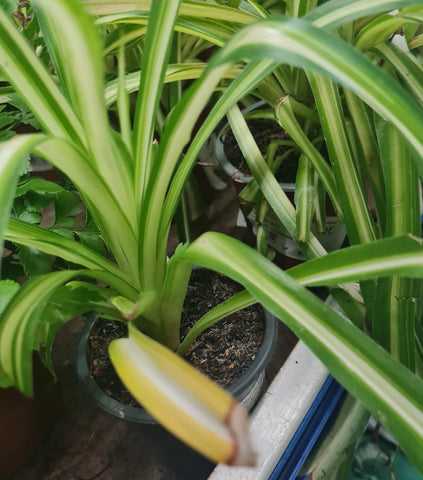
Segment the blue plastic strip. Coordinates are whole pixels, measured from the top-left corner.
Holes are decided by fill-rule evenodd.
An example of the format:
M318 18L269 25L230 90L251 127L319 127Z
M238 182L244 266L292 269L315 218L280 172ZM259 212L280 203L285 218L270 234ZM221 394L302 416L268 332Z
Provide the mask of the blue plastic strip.
M338 405L344 391L343 387L331 376L329 375L304 418L299 427L268 480L295 480L301 468Z

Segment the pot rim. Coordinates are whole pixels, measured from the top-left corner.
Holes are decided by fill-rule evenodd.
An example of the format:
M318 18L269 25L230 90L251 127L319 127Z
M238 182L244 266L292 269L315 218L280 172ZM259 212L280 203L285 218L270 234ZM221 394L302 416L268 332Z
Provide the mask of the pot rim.
M220 166L227 175L233 179L233 181L240 183L249 183L253 178L253 174L246 174L234 166L227 157L224 150L224 145L222 139L225 137L218 134L213 134L214 142L214 146L215 156ZM243 115L244 115L256 109L266 105L265 101L260 100L251 104L247 107L241 110ZM229 125L226 123L222 130Z

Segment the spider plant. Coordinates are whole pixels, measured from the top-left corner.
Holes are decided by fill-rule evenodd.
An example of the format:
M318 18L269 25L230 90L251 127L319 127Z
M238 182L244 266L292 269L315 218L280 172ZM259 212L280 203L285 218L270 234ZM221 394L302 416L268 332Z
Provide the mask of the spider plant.
M179 320L192 263L221 271L244 285L248 289L223 307L227 312L257 300L288 325L321 358L333 375L395 434L411 461L422 471L421 449L423 445L422 381L352 323L335 312L303 287L315 284L327 285L399 275L414 278L423 278L423 250L419 239L405 236L382 239L312 260L296 271L285 273L256 251L227 236L209 232L188 245L181 245L169 260L166 255L167 234L186 181L204 142L230 107L258 85L280 63L296 66L332 79L351 89L378 113L393 123L414 149L416 166L423 164L423 142L419 126L423 116L422 110L396 82L351 46L326 31L363 14L386 10L386 2L374 2L365 8L362 2L333 2L332 7L315 14L314 23L286 17L271 18L252 23L249 13L242 12L235 18L250 19L207 63L204 73L184 93L166 119L159 139L155 133L156 112L165 78L175 23L180 16L210 6L201 2L134 2L135 7L150 10L143 48L141 75L133 123L128 119L125 80L118 81L120 133L109 128L104 97L103 52L97 28L78 2L37 0L33 3L58 77L54 78L47 72L1 9L0 69L39 120L46 133L16 137L1 144L0 158L1 188L0 232L7 240L61 257L79 267L34 277L21 287L2 282L5 304L0 321L0 368L2 384L13 384L26 394L31 394L31 351L43 345L48 364L55 329L73 314L91 310L131 322L129 338L115 341L111 348L112 362L137 399L173 432L215 461L252 463L252 455L245 441L244 425L238 430L234 416L243 415L228 395L196 374L171 351L179 348ZM52 232L10 217L9 212L19 171L29 150L46 159L72 179L100 230L110 254L103 256L74 240L65 239ZM193 139L189 138L196 121L225 72L246 59L250 60L216 103ZM265 182L260 181L268 166L258 163L256 175L267 199L280 198L278 185L268 174ZM314 257L324 252L310 238L307 249ZM281 209L288 223L296 220L289 206ZM389 8L405 5L403 1L391 2ZM222 315L222 308L214 314L215 319ZM52 303L61 307L48 310Z

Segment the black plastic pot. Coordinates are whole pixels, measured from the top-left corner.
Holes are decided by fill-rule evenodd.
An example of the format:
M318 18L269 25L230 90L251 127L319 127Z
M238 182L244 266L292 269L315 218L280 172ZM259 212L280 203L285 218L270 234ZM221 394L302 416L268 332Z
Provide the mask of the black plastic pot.
M130 423L135 436L155 457L162 464L174 472L177 478L188 480L199 480L207 478L214 467L213 463L209 461L184 444L162 427L141 407L133 407L122 404L104 393L90 373L87 357L87 348L91 329L96 319L96 315L92 314L88 319L82 331L78 342L76 356L76 367L78 376L84 388L93 401L100 407L107 412ZM265 310L265 326L263 342L257 355L246 372L226 390L233 395L242 403L247 410L251 411L260 396L264 380L265 368L270 359L274 349L277 337L278 321L269 313Z

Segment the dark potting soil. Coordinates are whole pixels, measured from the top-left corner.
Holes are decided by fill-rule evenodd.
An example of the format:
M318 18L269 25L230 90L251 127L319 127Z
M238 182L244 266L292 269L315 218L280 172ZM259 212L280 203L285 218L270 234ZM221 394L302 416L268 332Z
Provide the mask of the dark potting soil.
M261 153L264 156L269 145L272 141L283 140L289 140L289 135L275 121L266 119L248 119L247 124L254 138ZM224 152L226 157L236 169L247 175L252 175L232 131L228 131L222 138ZM285 158L277 174L278 181L288 183L295 182L298 160L298 155L294 153ZM280 146L276 151L275 158L283 154L286 150L287 146Z
M185 356L186 360L207 376L226 388L245 372L257 354L263 339L264 327L263 309L258 305L254 305L226 317L206 330L196 339ZM90 346L88 356L91 374L106 394L125 404L134 406L139 405L119 379L111 363L107 352L110 342L115 339L127 336L127 325L123 322L114 322L100 318L94 324L90 338ZM200 269L193 271L184 305L181 324L181 340L199 318L212 308L243 289L239 284L215 272Z

